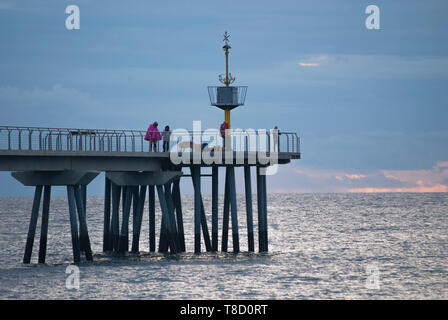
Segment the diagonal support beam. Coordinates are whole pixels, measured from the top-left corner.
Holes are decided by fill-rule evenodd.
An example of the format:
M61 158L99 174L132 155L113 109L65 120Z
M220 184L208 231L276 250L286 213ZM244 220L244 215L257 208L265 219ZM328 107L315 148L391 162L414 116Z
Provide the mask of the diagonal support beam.
M40 186L36 186L31 215L28 232L27 239L23 261L24 264L29 264L31 259L32 251L34 242L35 234L37 224L40 202L42 197L42 193L43 185L38 185Z
M221 248L222 252L227 252L228 248L228 241L229 219L229 208L230 204L229 195L230 191L229 190L229 174L228 170L226 170L225 183L224 200L223 217L222 238L222 246Z
M164 224L163 226L166 231L168 244L169 244L170 250L172 254L175 254L179 252L179 250L176 243L175 236L175 230L172 229L172 224L168 210L168 208L163 190L163 187L160 185L156 186L162 213Z
M204 242L206 247L206 251L208 252L212 251L212 247L206 218L204 205L203 202L202 196L203 195L199 194L200 200L200 208L201 212L200 215L200 222L204 239ZM198 175L192 175L193 186L194 186L196 191L196 184L198 183L197 176Z
M144 206L146 194L147 186L143 184L140 188L140 192L138 198L137 213L135 217L135 222L133 226L133 235L132 252L138 252L139 250L139 242L140 238L141 228L143 217Z
M49 213L51 193L51 186L47 185L44 188L44 193L42 213L42 219L41 230L40 241L39 254L38 263L45 263L46 255L47 241L48 233Z
M128 249L129 226L129 221L130 211L132 199L132 191L133 193L132 187L127 186L125 192L125 196L124 203L122 220L122 224L120 232L119 242L118 249L119 247L118 252L123 254L124 253L129 250Z
M183 222L183 218L182 207L180 189L180 179L178 179L174 181L173 186L173 193L172 191L173 198L176 214L177 228L179 240L180 247L179 248L181 252L186 252L185 243L184 229Z
M74 186L74 192L76 205L78 214L79 224L79 229L80 231L79 235L80 243L80 249L85 252L86 260L90 261L93 260L92 253L88 231L85 211L84 210L85 206L84 205L84 199L82 194L82 190L80 186Z
M69 210L70 222L71 228L72 246L75 265L76 264L80 263L80 247L78 231L78 227L76 213L75 196L74 185L67 186L67 191Z

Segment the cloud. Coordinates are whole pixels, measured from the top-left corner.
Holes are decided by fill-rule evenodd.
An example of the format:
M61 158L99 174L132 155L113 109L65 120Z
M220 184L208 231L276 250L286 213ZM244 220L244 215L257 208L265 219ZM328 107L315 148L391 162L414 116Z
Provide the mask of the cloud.
M322 56L318 56L312 57L307 58L306 61L302 61L298 63L299 66L306 67L315 67L320 66L323 61L327 60L327 56L323 55Z
M325 85L340 85L341 82L358 81L384 80L388 81L402 79L419 81L448 76L448 57L444 56L434 57L428 57L424 56L411 58L400 55L345 54L327 54L323 55L312 55L300 57L298 59L281 61L263 68L239 69L239 74L244 75L244 79L253 85L299 85L304 86ZM298 68L291 68L292 64Z
M400 188L355 188L347 190L347 192L354 193L375 193L398 192L414 192L418 193L427 192L448 192L448 186L444 185L439 185L439 184L434 186L428 187L422 187Z
M412 58L395 55L341 54L325 55L325 73L329 76L336 78L378 78L416 78L420 79L435 76L447 76L448 57L424 57Z
M434 167L435 170L439 170L444 168L448 168L448 161L438 161L436 165Z
M319 63L311 63L299 62L298 64L303 67L316 67L320 65Z
M284 168L280 168L278 175L273 177L269 183L270 187L269 191L282 193L289 192L296 192L300 193L307 192L364 192L368 193L377 192L448 192L448 163L445 161L439 161L435 166L429 169L417 170L364 170L361 172L353 172L353 170L337 169L324 169L309 167L297 167L293 166Z
M367 177L367 175L359 174L345 174L345 177L349 179L350 179L354 180L352 179L358 180L363 179Z

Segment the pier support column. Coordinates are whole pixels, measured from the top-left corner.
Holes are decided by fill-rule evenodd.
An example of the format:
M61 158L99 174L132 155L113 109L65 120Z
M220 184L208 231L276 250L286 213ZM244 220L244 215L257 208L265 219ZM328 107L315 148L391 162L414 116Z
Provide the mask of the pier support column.
M266 175L263 175L263 182L264 202L264 218L263 216L264 228L265 232L264 237L265 245L264 243L265 252L268 252L268 230L267 211L267 192L266 179Z
M24 264L29 264L31 259L32 252L34 241L35 234L39 211L40 203L42 196L42 192L43 186L39 185L35 187L35 193L33 203L29 228L23 261Z
M244 166L245 188L246 210L247 224L248 246L248 251L250 252L254 252L254 242L253 221L252 198L251 179L250 170L250 166Z
M211 252L212 250L211 242L208 228L207 221L205 213L205 209L203 204L202 195L201 197L201 224L204 241L206 249L207 252Z
M165 227L166 223L164 220L164 216L162 213L160 229L159 242L159 247L158 252L160 253L164 253L168 252L168 246L169 248L168 240L167 231Z
M119 234L119 216L121 188L121 187L117 185L114 183L112 183L112 209L111 232L111 242L113 251L117 252L118 250Z
M258 222L259 244L259 252L268 252L268 244L267 223L267 212L266 195L267 197L266 190L266 176L260 172L263 168L257 166L257 195L258 217Z
M155 216L155 187L153 186L148 186L148 199L149 205L148 203L149 215L149 246L150 252L155 252L156 245L156 241L155 239L156 235Z
M129 188L133 189L129 186L125 185L121 185L121 199L122 197L121 204L121 217L123 220L125 210L126 201L126 197L129 195L131 198L131 204L132 202L132 191L128 193ZM129 247L129 232L125 235L126 239L120 240L123 242L121 243L126 243L126 248ZM128 218L128 232L129 230L129 216ZM120 234L118 238L120 239L121 237L121 228L120 230ZM118 245L118 252L120 252L120 245ZM129 214L130 214L131 210L130 208L129 210ZM123 225L123 221L121 223L122 227ZM128 251L127 249L124 251Z
M239 253L240 250L239 245L239 236L238 227L237 208L236 190L235 179L235 172L233 166L229 166L227 169L229 172L229 197L231 208L232 231L233 247L233 253Z
M39 207L42 195L43 186L45 186L42 214L42 222L38 263L45 263L47 246L49 217L49 211L52 186L63 186L67 188L67 192L71 232L74 261L76 263L80 263L80 250L85 251L87 260L92 260L92 253L88 236L86 214L86 186L100 173L91 171L62 170L64 171L20 171L12 172L11 176L26 186L32 186L36 187L27 240L23 262L30 263L38 216ZM79 220L79 229L78 226L78 218Z
M136 187L132 188L132 221L132 245L134 244L134 230L138 229L137 228L138 218L138 212L139 196L140 186L134 186ZM131 246L131 249L132 251L132 247Z
M93 260L90 242L87 225L84 200L82 193L82 186L74 186L74 193L77 210L78 214L79 226L79 237L80 249L85 252L86 260L90 261Z
M67 193L69 210L71 230L72 244L74 260L75 264L80 263L80 247L78 231L78 227L76 214L75 195L74 188L76 188L72 185L68 185L70 186L67 186Z
M49 213L51 193L51 186L47 185L44 188L44 193L42 213L42 219L41 230L40 241L39 254L38 263L45 263L46 255L47 239L48 233Z
M134 187L127 186L125 188L123 211L122 220L122 224L120 232L119 243L118 248L119 246L119 248L118 252L122 253L122 254L128 251L129 224L130 209L131 207L133 189Z
M182 207L180 189L180 179L178 179L174 181L173 186L173 194L172 192L176 214L177 228L180 246L179 247L180 252L184 252L186 251L185 244L185 240L183 222L183 218Z
M200 207L201 211L200 216L200 222L206 250L208 252L212 251L212 246L209 233L206 216L205 213L205 209L203 203L202 195L200 194L199 193L200 203ZM192 177L193 185L196 191L196 185L198 182L197 177L192 174Z
M201 195L200 166L190 166L192 178L197 182L194 185L194 253L201 253L201 239L200 235L201 229Z
M119 247L121 252L128 250L129 225L129 221L131 198L134 198L135 234L133 230L133 244L135 251L137 244L134 240L139 232L142 217L141 216L144 209L144 197L142 192L146 193L144 186L149 186L149 223L150 230L149 234L150 250L151 252L155 251L155 197L154 186L161 186L163 191L158 195L163 197L163 204L167 207L163 209L169 210L167 204L163 190L163 185L171 183L182 175L182 171L176 171L164 170L166 171L148 172L107 172L106 177L112 181L114 187L112 191L115 196L113 203L113 214L118 216L120 191L120 186L127 191L124 193L123 216L122 228L120 240L121 244ZM168 249L169 241L164 244L164 234L166 230L166 223L170 223L170 220L165 221L169 212L162 213L161 240L159 247L161 252ZM179 248L175 247L172 250L177 253ZM141 186L140 194L135 189ZM173 231L171 227L169 230Z
M139 252L139 244L140 238L141 228L143 217L144 206L146 194L147 186L143 184L140 188L140 192L138 197L137 214L135 218L135 219L133 227L133 233L132 252Z
M223 216L222 237L221 251L223 252L227 252L228 248L228 241L229 219L229 208L230 204L229 197L229 173L227 169L226 171L225 182L224 201Z
M174 235L174 240L176 243L177 252L180 252L180 242L177 230L177 227L176 218L174 214L175 207L174 206L174 202L171 189L172 184L171 182L166 184L165 184L164 188L165 198L167 204L168 212L170 219L169 218L171 225L171 230L174 232L173 237Z
M212 170L212 251L216 252L218 249L218 167L213 165Z
M103 238L103 252L111 251L113 249L111 241L111 181L106 176L105 181L105 187L104 210L104 217Z
M87 207L86 209L87 201L87 185L81 185L80 187L81 189L82 201L84 209L84 213L87 213Z
M165 229L167 241L170 248L170 253L175 254L179 252L176 244L175 235L175 230L172 229L173 224L170 218L170 216L163 188L161 185L156 186L163 218L164 219L162 219L164 223L162 227Z

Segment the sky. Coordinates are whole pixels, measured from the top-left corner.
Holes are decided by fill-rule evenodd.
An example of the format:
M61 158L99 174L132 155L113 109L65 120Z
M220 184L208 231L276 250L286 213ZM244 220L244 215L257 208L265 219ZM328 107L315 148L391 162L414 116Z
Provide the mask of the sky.
M268 192L448 192L448 43L446 34L448 1L439 0L418 1L414 0L346 0L302 1L294 0L162 1L0 0L0 125L121 129L146 129L155 119L164 127L191 129L194 120L202 120L202 128L216 128L223 120L223 111L210 105L206 86L219 85L218 75L225 72L222 36L226 30L231 34L230 72L236 77L235 85L248 85L246 104L232 111L232 128L271 128L277 124L280 130L297 132L301 139L301 159L280 167L278 173L268 178ZM0 172L0 197L32 195L32 188L20 186L7 172ZM68 5L78 5L80 12L80 30L68 30L65 23L68 16L65 11ZM366 7L373 4L380 9L380 29L366 29ZM101 195L104 180L100 176L89 187L90 193ZM241 193L244 186L241 179L237 188Z

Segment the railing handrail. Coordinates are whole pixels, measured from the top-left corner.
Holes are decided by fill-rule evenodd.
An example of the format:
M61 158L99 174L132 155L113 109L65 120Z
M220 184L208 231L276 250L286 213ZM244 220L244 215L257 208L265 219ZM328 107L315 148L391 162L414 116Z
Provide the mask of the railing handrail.
M0 126L0 150L26 150L30 151L37 150L62 151L84 151L133 152L145 152L144 140L147 130L116 129L91 129L69 128L37 127L15 126ZM262 151L260 143L265 139L265 145L269 151L272 151L271 147L271 134L274 129L248 129L244 130L240 129L235 130L230 129L230 137L241 140L235 140L238 145L242 147L247 152L250 148L248 139L241 139L241 137L249 137L250 134L255 133L257 140L255 147L255 151ZM274 144L273 148L277 147L277 151L282 152L286 144L286 152L293 153L300 153L300 139L296 132L281 131L277 129L278 135L278 142ZM187 133L191 137L190 141L194 142L192 138L198 135L202 136L205 131L198 132L190 130L184 130L183 133ZM216 129L216 136L212 144L219 145L220 135L220 130ZM6 132L7 138L7 143L6 147L1 145L5 145L5 140L1 140L2 132ZM281 136L286 136L286 143L280 148ZM33 138L39 137L33 146ZM211 132L208 130L206 135L210 137ZM176 137L176 131L170 131ZM156 141L156 150L158 150L158 141ZM164 132L155 129L153 132ZM178 133L179 138L184 134Z
M98 129L76 128L66 128L44 127L37 127L29 126L31 127L21 126L0 126L0 130L6 130L10 129L15 130L28 130L35 131L33 130L42 131L64 131L81 132L96 133L101 132L99 133L109 132L113 133L124 132L147 132L147 130L125 129ZM292 132L277 130L281 134L296 134L296 132ZM275 129L254 129L254 131L265 130L268 132ZM193 130L187 130L188 133L193 133ZM158 130L160 133L164 131ZM205 131L201 131L201 133L203 132ZM157 130L153 131L156 132Z

